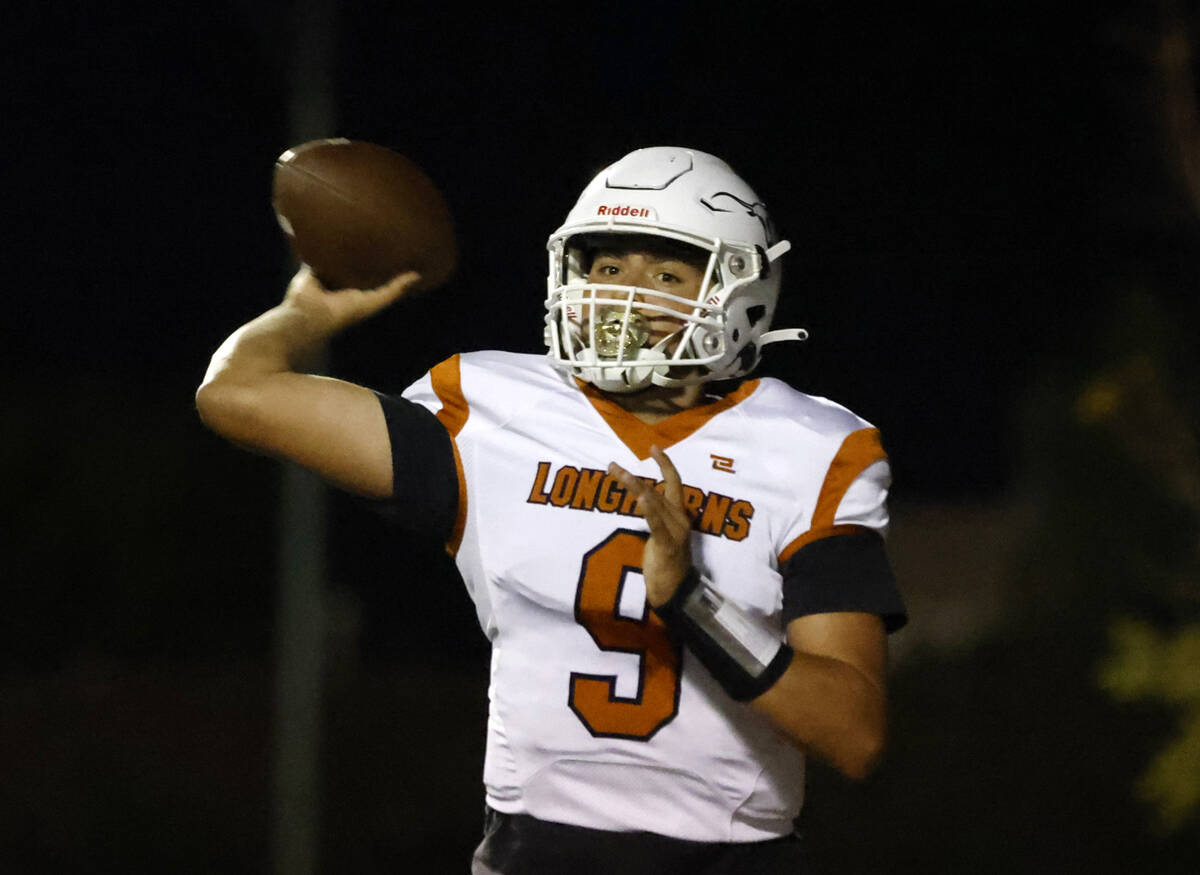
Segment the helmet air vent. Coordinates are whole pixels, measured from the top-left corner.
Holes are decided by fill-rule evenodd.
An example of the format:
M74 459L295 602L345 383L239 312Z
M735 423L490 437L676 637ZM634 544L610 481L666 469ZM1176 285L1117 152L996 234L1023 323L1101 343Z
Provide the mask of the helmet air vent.
M610 189L663 190L682 175L692 170L693 164L691 154L685 150L669 150L649 149L636 152L624 159L616 169L607 176L606 187Z

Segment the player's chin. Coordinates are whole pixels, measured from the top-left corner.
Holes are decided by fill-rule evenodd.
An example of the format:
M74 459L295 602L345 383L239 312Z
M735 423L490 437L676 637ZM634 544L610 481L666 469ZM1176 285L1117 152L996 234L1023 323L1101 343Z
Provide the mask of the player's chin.
M665 376L673 380L683 380L690 381L702 376L706 369L699 365L677 364L669 367L666 371ZM668 356L672 355L674 351L668 350L664 350Z
M702 375L704 371L703 367L691 365L679 365L668 368L667 375L670 379L682 380L688 380Z

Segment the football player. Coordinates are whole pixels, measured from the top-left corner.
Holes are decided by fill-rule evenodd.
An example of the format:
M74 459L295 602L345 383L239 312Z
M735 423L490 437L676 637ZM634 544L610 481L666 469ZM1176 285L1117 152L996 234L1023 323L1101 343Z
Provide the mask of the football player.
M886 736L886 634L906 621L884 548L890 469L876 429L841 405L800 393L774 378L750 378L767 343L803 338L800 329L771 330L787 243L779 238L758 195L720 159L693 149L658 147L634 151L598 174L549 241L544 356L478 351L442 361L398 397L302 372L303 363L335 334L400 299L418 277L409 273L372 292L326 290L303 268L279 305L236 331L215 354L196 401L205 423L240 445L299 462L352 493L394 501L410 527L446 541L492 647L485 785L485 835L472 863L475 874L803 872L803 851L792 827L803 802L805 756L819 756L852 779L867 776L882 757Z

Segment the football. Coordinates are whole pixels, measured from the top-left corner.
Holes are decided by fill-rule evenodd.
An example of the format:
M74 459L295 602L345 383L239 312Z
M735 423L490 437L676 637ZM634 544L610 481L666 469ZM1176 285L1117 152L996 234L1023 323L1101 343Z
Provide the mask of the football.
M365 141L329 139L308 142L286 150L275 162L272 198L274 211L297 259L307 265L327 289L372 288L407 270L421 272L420 288L428 289L444 283L453 273L458 255L451 213L439 189L413 161L390 149Z

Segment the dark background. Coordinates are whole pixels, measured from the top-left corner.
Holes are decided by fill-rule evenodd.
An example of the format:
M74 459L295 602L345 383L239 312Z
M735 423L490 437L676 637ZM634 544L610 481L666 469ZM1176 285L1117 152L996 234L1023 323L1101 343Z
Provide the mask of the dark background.
M1197 617L1196 331L1200 323L1192 3L1056 3L643 5L534 9L360 2L337 12L334 126L324 133L380 142L413 158L443 189L457 222L463 259L450 285L353 330L332 349L331 372L385 390L399 390L448 353L484 347L540 351L545 239L599 168L640 145L687 145L724 156L772 205L777 225L792 242L777 327L807 326L811 341L769 349L765 370L850 407L881 427L895 467L895 561L915 622L896 638L895 742L883 771L856 787L815 766L804 820L817 856L839 872L1193 872L1200 861L1197 821L1163 832L1136 779L1180 717L1163 703L1115 703L1095 681L1113 619L1132 615L1172 630ZM0 450L5 472L6 610L0 623L0 871L256 872L268 868L279 470L273 462L239 453L202 429L191 402L211 352L232 329L278 301L287 278L287 251L269 206L271 165L291 143L288 103L299 68L291 3L219 0L206 4L27 4L4 12L6 275ZM478 828L487 650L468 601L440 548L395 534L362 505L331 495L328 665L322 767L322 872L403 870L417 851L439 855L428 871L463 871Z

